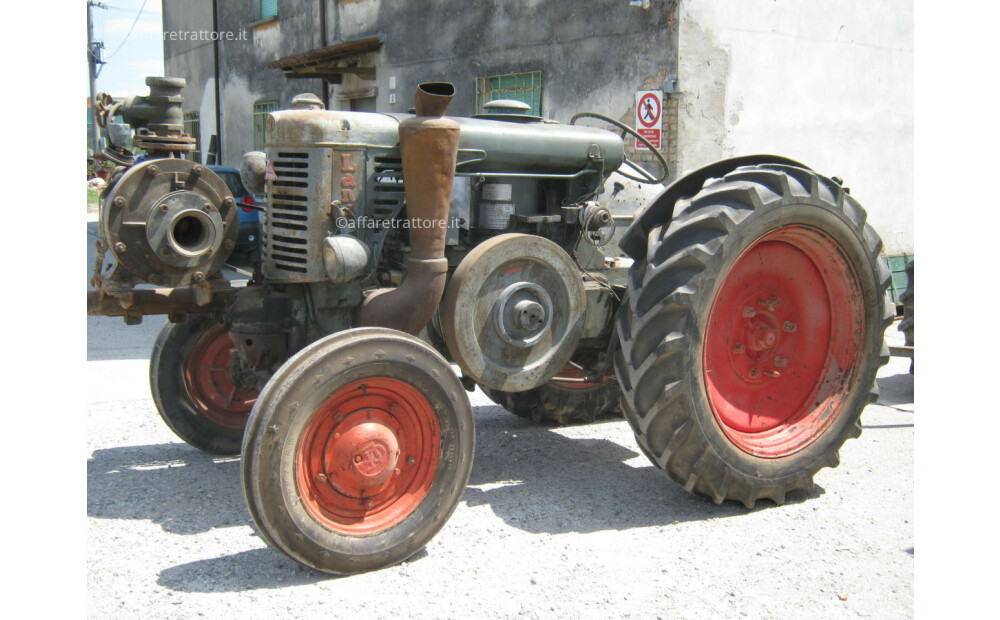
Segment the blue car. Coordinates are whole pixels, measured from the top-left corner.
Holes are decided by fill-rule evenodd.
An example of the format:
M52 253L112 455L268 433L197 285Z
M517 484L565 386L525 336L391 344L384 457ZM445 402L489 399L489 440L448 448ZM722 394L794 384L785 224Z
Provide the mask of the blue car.
M239 206L238 213L239 230L234 253L246 256L255 261L259 256L260 250L260 230L259 211L255 207L260 201L254 197L242 182L239 171L231 167L208 165L207 167L223 179L229 188Z

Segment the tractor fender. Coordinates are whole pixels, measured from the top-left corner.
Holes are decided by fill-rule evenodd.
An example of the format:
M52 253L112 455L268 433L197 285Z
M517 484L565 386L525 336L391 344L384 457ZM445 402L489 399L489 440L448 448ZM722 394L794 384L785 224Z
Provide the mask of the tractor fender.
M672 219L674 206L678 199L696 194L708 179L723 176L739 167L766 164L789 165L809 170L809 167L796 161L776 155L758 154L719 160L682 176L665 188L658 195L636 211L632 222L619 241L619 247L630 257L636 260L645 256L647 249L647 238L650 230L657 226L664 225Z

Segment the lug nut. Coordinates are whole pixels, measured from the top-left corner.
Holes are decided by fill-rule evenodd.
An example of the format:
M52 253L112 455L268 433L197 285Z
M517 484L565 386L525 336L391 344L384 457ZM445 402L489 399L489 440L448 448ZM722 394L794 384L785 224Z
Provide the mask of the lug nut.
M327 476L323 473L319 473L316 477L317 481L321 483L326 483L327 481Z
M203 170L202 166L198 165L197 165L192 168L191 173L193 175L198 175L202 174Z
M755 379L760 378L761 374L761 370L757 367L752 367L749 371L749 376L751 379Z
M741 355L744 354L745 350L743 343L737 341L732 348L732 352L737 355Z
M776 357L773 362L775 367L780 368L786 367L787 365L787 360L784 358L780 357Z
M756 310L749 306L745 306L742 313L743 318L753 318L756 314Z
M206 202L203 206L203 210L207 212L209 212L213 210L213 205L210 203Z
M126 205L126 201L124 197L119 196L114 199L113 204L116 207L121 208L125 206Z
M193 278L194 282L199 283L203 281L204 281L205 277L204 273L200 272L196 272L193 274Z
M775 378L780 377L780 373L778 371L772 370L766 370L768 371L764 371L764 374L770 377L771 377Z
M156 176L159 172L158 166L152 165L147 168L146 169L146 175L149 176Z
M224 207L231 207L235 205L235 199L231 197L227 197L223 202Z
M783 325L784 332L795 332L797 329L797 325L791 321L785 321Z
M114 246L117 253L122 253L126 252L127 248L126 244L125 244L121 242L117 242Z

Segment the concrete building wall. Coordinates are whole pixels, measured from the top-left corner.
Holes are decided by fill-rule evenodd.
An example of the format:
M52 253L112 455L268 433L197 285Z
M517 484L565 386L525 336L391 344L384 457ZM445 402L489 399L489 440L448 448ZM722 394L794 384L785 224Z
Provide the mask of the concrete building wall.
M633 124L635 90L660 89L666 77L676 73L677 45L673 1L654 2L646 9L630 5L627 0L488 0L473 2L466 0L436 0L432 3L397 0L341 0L331 12L330 32L340 41L382 35L386 41L377 58L376 101L378 111L405 112L411 105L415 85L425 81L450 81L456 85L456 96L449 113L464 116L475 112L476 78L533 71L542 72L542 115L566 123L576 112L593 111Z
M314 79L287 80L278 69L268 69L267 64L277 59L321 46L318 0L279 0L279 19L260 24L259 2L240 0L218 0L219 63L222 134L222 164L237 167L243 154L253 149L253 104L276 101L280 107L288 107L294 95L304 92L322 93L322 81ZM209 137L215 133L215 46L211 40L190 40L190 34L173 38L168 34L164 41L165 70L168 75L187 78L188 83L185 93L185 111L200 111L203 154L207 152ZM164 32L191 33L213 29L212 2L205 0L172 0L163 3Z
M207 154L210 138L216 131L216 121L214 101L214 69L211 42L196 40L186 33L211 27L212 22L211 3L203 0L172 0L163 3L164 58L165 75L185 78L187 83L183 93L185 99L183 107L185 113L198 112L200 124L199 146L203 159Z
M327 92L331 108L405 112L412 104L413 90L422 81L451 81L457 86L451 114L468 115L475 111L475 78L529 71L542 71L542 115L564 123L581 110L600 113L634 125L634 91L659 89L676 74L679 93L667 93L664 102L664 151L671 164L671 177L717 159L739 154L769 152L795 158L828 175L841 176L868 211L890 254L913 253L913 0L871 3L860 0L650 0L647 9L624 0L432 0L279 0L279 19L260 24L257 1L218 0L220 32L248 33L242 39L220 42L223 163L236 166L243 153L253 148L253 103L273 101L286 108L295 94L309 92L324 96L320 79L293 80L266 65L274 60L332 44L378 36L384 45L358 59L376 70L373 81L349 75ZM204 148L214 128L213 44L168 41L164 42L167 73L188 78L186 109L200 109ZM164 30L211 28L211 1L172 0L164 5ZM326 41L321 36L323 8L326 15Z
M723 157L754 153L775 153L796 159L825 174L840 176L866 209L889 254L913 253L913 1L869 2L858 0L727 0L679 0L679 42L678 147L681 169L692 169Z
M430 2L399 0L326 0L327 45L379 35L385 45L363 59L375 67L374 109L385 112L407 112L417 83L428 81L451 81L458 92L450 113L465 116L475 111L475 79L480 77L529 71L543 72L543 116L565 122L578 111L593 111L632 123L635 90L661 88L665 77L676 73L676 33L673 2L653 2L648 9L631 6L627 0L592 0L583 4L574 0L437 0ZM323 96L320 80L291 80L266 65L280 58L321 47L320 0L279 0L278 20L258 25L257 2L218 0L220 32L248 30L247 40L220 41L223 141L223 164L232 165L252 146L252 103L275 100L285 108L296 93L310 92ZM212 44L193 50L168 39L165 43L166 73L189 78L186 106L199 110L214 96L200 76L213 76ZM172 0L164 6L164 27L194 30L211 26L211 3L201 0ZM351 109L349 96L367 85L348 75L342 84L330 87L330 109ZM203 134L207 116L202 112Z

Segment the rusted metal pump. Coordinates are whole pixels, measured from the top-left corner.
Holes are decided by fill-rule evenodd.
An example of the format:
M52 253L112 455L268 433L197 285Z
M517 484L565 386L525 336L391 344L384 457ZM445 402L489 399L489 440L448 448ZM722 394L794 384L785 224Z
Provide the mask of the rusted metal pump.
M475 430L467 391L477 387L514 414L557 425L623 414L645 455L684 489L719 502L784 501L786 494L808 489L819 468L837 465L840 445L860 432L858 420L872 392L892 311L884 302L890 275L879 261L882 245L860 206L839 183L789 159L758 154L711 163L664 186L666 160L651 172L625 157L625 133L657 152L639 133L607 117L583 112L566 125L533 116L516 103L498 103L471 119L444 116L455 88L441 83L420 85L415 94L416 115L327 111L315 97L297 97L290 109L269 113L266 150L245 155L241 172L248 187L266 192L260 264L247 286L233 286L219 274L232 244L236 206L223 181L202 165L178 157L186 138L176 132L180 81L151 77L152 96L130 104L128 118L152 156L138 165L123 157L101 198L99 255L87 312L139 321L147 314L170 315L151 355L151 393L164 420L185 442L214 454L242 453L241 475L248 511L266 542L309 568L340 574L376 569L404 560L429 542L458 505L473 465ZM611 123L619 133L575 124L585 117ZM118 104L103 98L105 112Z

